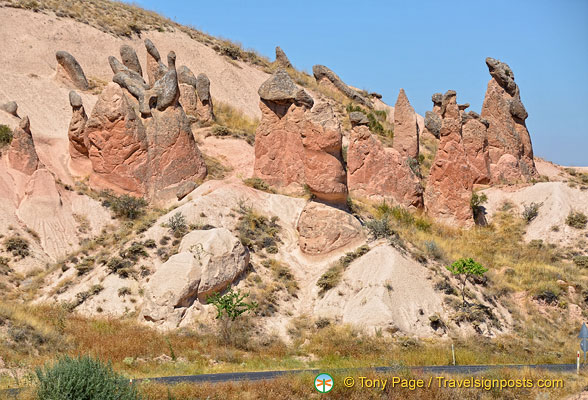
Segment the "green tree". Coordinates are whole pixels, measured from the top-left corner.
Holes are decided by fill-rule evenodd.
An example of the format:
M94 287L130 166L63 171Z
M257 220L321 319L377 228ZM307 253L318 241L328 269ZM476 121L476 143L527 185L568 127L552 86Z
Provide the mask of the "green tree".
M471 277L476 276L482 276L489 270L480 264L476 262L471 258L463 258L456 261L449 266L446 266L447 270L448 270L460 280L463 304L464 306L467 304L465 298L465 287L466 283Z
M221 296L217 291L207 298L207 303L214 305L217 311L216 319L220 320L220 335L225 344L232 343L231 336L234 323L241 315L258 307L258 305L254 300L250 303L245 302L245 299L251 294L247 293L241 293L240 288L236 292L231 288L227 293Z

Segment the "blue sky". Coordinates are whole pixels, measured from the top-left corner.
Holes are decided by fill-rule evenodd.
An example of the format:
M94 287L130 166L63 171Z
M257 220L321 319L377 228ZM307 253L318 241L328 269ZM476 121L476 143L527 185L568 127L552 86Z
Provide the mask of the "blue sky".
M281 46L296 67L310 72L313 64L323 64L331 68L348 84L383 94L385 101L393 106L400 88L404 88L412 104L421 115L432 108L431 94L452 89L457 91L459 103L470 102L470 110L480 112L489 75L484 60L489 56L508 63L513 70L529 115L527 122L536 155L564 165L588 165L588 0L386 1L312 1L300 0L292 2L227 0L205 1L172 1L140 0L133 3L162 14L180 23L191 25L210 34L234 40L273 59L275 45Z

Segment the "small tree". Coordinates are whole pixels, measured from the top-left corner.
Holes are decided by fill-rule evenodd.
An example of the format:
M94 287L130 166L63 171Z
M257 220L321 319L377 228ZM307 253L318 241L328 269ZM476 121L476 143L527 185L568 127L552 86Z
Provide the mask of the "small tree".
M167 225L171 233L178 238L184 235L188 229L188 225L184 216L181 212L177 212L168 220Z
M482 276L489 270L480 264L476 262L471 258L463 259L463 258L456 261L451 265L446 267L453 275L457 276L461 283L461 288L463 304L464 306L467 304L465 300L465 287L467 280L474 276Z
M484 211L483 205L488 201L487 195L484 193L479 194L477 193L472 193L472 196L470 200L470 204L474 219L478 224L478 219L480 215L483 215ZM487 224L485 222L484 221L483 225ZM485 217L484 220L485 221Z
M257 303L253 301L250 303L243 301L251 294L247 293L241 293L240 288L236 292L231 288L227 293L221 296L219 293L215 292L207 298L207 303L214 305L217 311L216 319L220 320L220 330L222 340L226 343L231 343L231 336L233 324L241 315L258 307Z

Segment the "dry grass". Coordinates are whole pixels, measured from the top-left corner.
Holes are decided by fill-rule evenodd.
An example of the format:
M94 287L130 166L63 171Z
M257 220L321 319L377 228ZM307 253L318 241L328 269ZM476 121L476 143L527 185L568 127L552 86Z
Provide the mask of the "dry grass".
M219 102L215 102L215 113L217 126L213 127L212 134L216 136L228 136L243 139L253 146L255 139L255 134L257 127L259 124L259 120L250 118L240 111L233 107L225 103Z

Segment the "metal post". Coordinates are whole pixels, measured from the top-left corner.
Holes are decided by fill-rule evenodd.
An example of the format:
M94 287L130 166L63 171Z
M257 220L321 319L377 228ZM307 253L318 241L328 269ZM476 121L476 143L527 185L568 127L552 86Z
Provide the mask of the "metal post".
M580 370L580 351L577 351L577 374L579 374Z
M454 367L456 364L455 353L454 346L453 342L451 346L452 350L452 355L453 363Z

